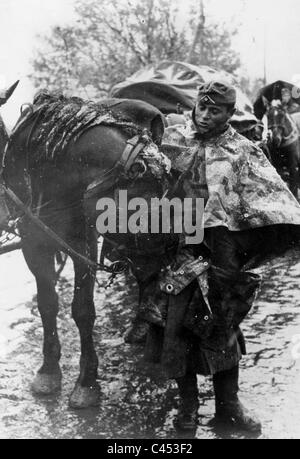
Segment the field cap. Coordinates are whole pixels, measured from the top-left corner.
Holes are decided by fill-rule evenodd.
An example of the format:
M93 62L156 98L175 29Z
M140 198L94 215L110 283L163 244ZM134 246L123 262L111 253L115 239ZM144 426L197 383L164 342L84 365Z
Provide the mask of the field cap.
M237 96L235 88L231 85L224 82L214 81L209 82L201 84L198 90L197 102L199 103L221 105L235 105Z

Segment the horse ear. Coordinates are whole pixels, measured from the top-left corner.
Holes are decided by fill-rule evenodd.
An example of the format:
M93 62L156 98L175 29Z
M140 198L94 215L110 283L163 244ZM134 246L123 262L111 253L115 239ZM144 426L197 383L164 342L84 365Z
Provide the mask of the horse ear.
M18 85L19 84L19 80L18 80L9 88L0 92L0 106L4 105L11 96Z
M269 108L271 104L270 103L268 99L264 96L262 96L262 99L264 107L267 109Z

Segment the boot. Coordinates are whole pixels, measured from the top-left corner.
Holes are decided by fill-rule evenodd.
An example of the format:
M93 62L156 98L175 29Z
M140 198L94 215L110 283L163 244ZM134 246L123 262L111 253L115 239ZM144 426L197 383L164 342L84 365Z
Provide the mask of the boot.
M188 374L181 378L175 379L178 385L180 397L180 403L176 420L175 420L174 424L177 429L183 431L192 431L196 430L198 421L198 413L199 405L198 394L197 379L196 374Z
M251 432L261 432L262 425L255 415L250 412L240 401L237 394L239 390L238 383L239 371L239 367L237 366L230 370L217 373L213 376L213 381L215 394L216 408L215 420L224 423L230 423L239 428Z

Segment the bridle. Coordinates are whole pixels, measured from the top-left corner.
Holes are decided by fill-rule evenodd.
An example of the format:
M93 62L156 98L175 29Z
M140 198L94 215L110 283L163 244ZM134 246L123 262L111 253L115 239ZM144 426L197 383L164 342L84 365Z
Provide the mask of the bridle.
M147 130L143 130L142 134L135 136L127 141L125 148L120 158L111 169L104 171L102 175L89 185L83 197L88 199L92 197L96 194L101 194L106 192L110 189L115 187L116 183L120 177L120 174L128 174L131 168L143 150L150 140Z

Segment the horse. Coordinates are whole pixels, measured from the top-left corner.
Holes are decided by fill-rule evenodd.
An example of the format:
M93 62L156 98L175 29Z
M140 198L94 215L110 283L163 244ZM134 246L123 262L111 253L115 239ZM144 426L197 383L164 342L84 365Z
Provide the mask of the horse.
M5 193L0 177L0 235L2 230L6 229L9 219L9 211L6 202L5 197ZM8 134L5 125L1 116L0 117L0 160L3 156L4 152L8 139ZM19 80L10 87L0 92L0 106L3 106L8 100L11 96L18 85Z
M99 110L99 104L88 103L75 98L69 99L45 94L36 98L32 107L22 115L11 135L4 159L3 175L7 189L12 191L8 203L13 215L21 208L25 213L19 224L23 255L30 270L36 278L38 308L41 316L44 331L43 362L32 383L33 393L44 395L60 391L62 375L59 363L61 350L57 329L58 297L55 288L54 256L58 249L64 251L72 258L75 276L72 306L72 316L78 328L81 342L80 371L78 379L70 396L69 403L72 408L84 408L98 405L100 400L100 387L97 381L98 360L94 347L92 334L96 315L93 295L96 271L99 266L103 269L104 265L97 262L97 234L95 222L96 199L99 195L99 186L104 196L114 193L116 183L128 191L128 197L144 196L161 197L165 191L164 181L168 181L168 159L158 149L149 136L134 124L114 119L108 108L103 111L98 122L91 121L91 115ZM75 106L79 120L80 131L76 136L67 134L66 125L74 127L74 113L68 114L68 109ZM124 235L124 246L136 248L137 235ZM149 252L157 258L157 237L151 242ZM85 109L89 110L86 130L82 117ZM151 237L142 239L141 245L145 251ZM151 157L155 159L155 168L151 168ZM59 122L58 114L62 114L63 121ZM51 144L55 136L53 132L59 137ZM60 125L64 132L58 132ZM40 135L46 128L46 135ZM32 211L26 210L30 204ZM39 216L37 221L34 212Z
M300 177L299 173L300 159L300 155L299 132L295 121L292 116L287 113L280 100L274 100L270 102L264 97L263 99L265 106L268 124L268 128L271 134L268 143L271 163L273 164L277 171L288 184L291 191L297 199L298 196L298 189L300 186Z

